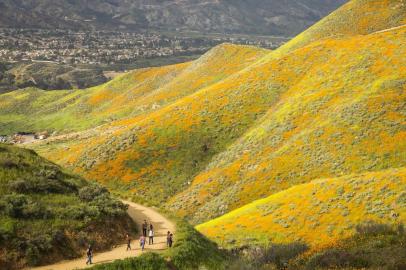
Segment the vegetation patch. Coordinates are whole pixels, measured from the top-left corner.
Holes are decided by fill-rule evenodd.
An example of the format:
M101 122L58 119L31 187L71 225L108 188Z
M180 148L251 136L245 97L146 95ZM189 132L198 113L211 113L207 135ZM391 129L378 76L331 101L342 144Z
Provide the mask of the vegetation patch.
M117 242L113 239L122 239L126 232L135 233L135 226L126 213L127 207L119 201L112 198L107 190L94 183L89 183L79 177L64 171L58 166L38 156L35 152L0 144L0 268L13 269L51 263L63 259L70 259L81 256L87 245L92 244L96 250L102 250L110 247Z

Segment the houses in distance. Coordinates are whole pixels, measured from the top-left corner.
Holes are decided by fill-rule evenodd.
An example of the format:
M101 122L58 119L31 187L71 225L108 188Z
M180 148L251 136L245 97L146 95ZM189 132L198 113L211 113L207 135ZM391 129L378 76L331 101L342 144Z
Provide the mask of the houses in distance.
M37 140L43 140L47 139L50 135L47 131L43 131L43 132L34 133L28 132L18 132L13 135L0 135L0 143L4 143L19 144L29 143L33 142Z

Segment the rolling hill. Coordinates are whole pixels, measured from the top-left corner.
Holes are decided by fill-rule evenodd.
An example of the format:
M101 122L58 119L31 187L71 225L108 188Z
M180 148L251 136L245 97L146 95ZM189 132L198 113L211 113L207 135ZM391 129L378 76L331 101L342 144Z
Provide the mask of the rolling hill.
M79 30L105 29L103 30L145 31L145 29L166 32L228 33L277 35L289 37L297 34L343 4L346 0L320 0L274 1L255 0L245 1L241 0L227 1L208 0L204 1L192 0L149 1L141 0L134 1L120 0L101 0L71 1L33 0L29 1L15 0L1 0L0 5L0 27L36 28L61 28Z
M0 133L10 134L17 131L27 130L26 131L50 129L54 131L78 131L97 126L101 124L122 118L144 114L158 109L213 83L218 81L248 66L269 52L268 50L245 46L237 46L229 44L225 44L215 48L194 62L162 67L141 69L123 75L103 85L91 88L84 91L78 90L51 92L42 91L34 88L20 90L0 96L0 118L3 124L0 128ZM221 64L228 62L222 68Z
M226 150L214 158L204 171L195 177L192 185L181 194L170 200L170 207L193 217L195 222L200 222L225 213L255 199L262 198L295 185L323 177L331 177L404 166L406 145L405 140L406 133L403 129L406 97L404 59L400 56L406 53L402 45L406 28L389 32L336 40L324 40L296 50L285 57L270 62L291 62L298 61L302 63L298 69L305 73L296 83L288 84L288 88L267 114L248 132ZM389 52L389 57L382 56Z
M406 213L406 168L402 168L352 175L336 178L314 180L305 184L297 185L268 197L248 204L219 218L197 226L198 230L223 246L242 246L247 243L257 244L302 242L311 244L313 248L329 247L340 239L346 238L352 235L354 230L357 225L370 221L381 223L397 224L406 222L405 211ZM395 216L401 214L399 218Z
M404 198L406 155L405 108L406 100L406 36L404 0L385 1L353 0L276 51L226 44L214 48L201 58L192 62L164 67L135 70L103 85L83 91L42 91L31 88L0 95L0 132L10 134L18 130L40 131L47 129L61 133L45 141L27 145L53 161L66 166L89 179L97 180L118 193L138 201L164 207L196 224L203 233L228 247L240 246L248 237L253 243L303 241L315 248L326 246L352 235L355 225L368 219L385 222L394 210L404 222L405 214ZM315 238L315 229L326 233L326 237Z
M29 62L30 63L8 64L0 63L0 93L4 93L31 86L46 90L73 89L82 89L101 84L108 80L100 69L94 68L77 68L69 65L41 62L37 62L33 63Z
M81 256L89 243L94 243L97 250L109 248L120 240L125 233L134 230L134 225L126 213L126 206L119 201L111 198L107 190L98 185L88 183L84 179L66 172L56 165L40 157L33 151L0 144L0 269L18 269L28 266L38 265ZM106 226L98 226L102 223Z

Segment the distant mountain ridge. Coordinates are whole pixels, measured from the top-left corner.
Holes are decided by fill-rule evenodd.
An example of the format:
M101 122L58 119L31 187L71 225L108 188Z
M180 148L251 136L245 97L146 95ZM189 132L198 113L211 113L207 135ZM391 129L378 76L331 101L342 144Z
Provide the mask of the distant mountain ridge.
M184 31L227 33L252 34L292 36L297 34L343 4L347 0L304 0L288 1L266 0L208 0L204 1L190 0L171 0L167 1L155 0L151 1L141 0L130 1L126 0L61 0L57 1L49 0L1 0L0 5L0 27L37 28L63 28L77 30L91 29L106 30L115 30L120 29L130 31L150 30L165 31Z

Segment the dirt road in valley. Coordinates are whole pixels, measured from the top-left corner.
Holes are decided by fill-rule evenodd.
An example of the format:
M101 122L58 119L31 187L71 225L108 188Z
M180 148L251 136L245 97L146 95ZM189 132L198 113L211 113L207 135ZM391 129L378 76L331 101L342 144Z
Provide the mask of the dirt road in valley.
M129 205L128 214L139 226L145 219L153 223L155 231L154 245L146 245L146 248L144 252L162 250L166 249L166 235L167 231L175 232L175 224L157 212L155 209L147 207L134 203L126 201L122 202ZM126 244L118 246L109 251L94 254L93 261L94 265L110 262L115 260L138 256L142 254L139 244L138 239L134 239L132 242L132 251L126 251ZM86 263L86 257L84 256L83 258L60 262L52 265L30 268L32 270L69 270L87 268Z

